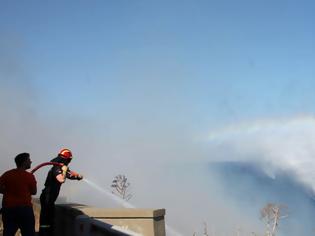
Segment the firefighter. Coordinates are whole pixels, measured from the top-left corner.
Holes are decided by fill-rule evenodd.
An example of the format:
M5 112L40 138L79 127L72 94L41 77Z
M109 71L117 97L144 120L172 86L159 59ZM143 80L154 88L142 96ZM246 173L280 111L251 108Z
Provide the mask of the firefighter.
M54 214L55 206L55 202L58 197L60 190L61 185L65 182L66 179L78 180L82 180L83 176L75 172L71 171L68 166L72 159L72 152L68 149L63 149L59 152L57 157L51 160L51 162L57 162L63 164L62 166L54 165L50 170L47 175L46 181L45 182L45 186L40 196L41 209L40 216L40 229L39 233L43 236L48 236L53 235Z

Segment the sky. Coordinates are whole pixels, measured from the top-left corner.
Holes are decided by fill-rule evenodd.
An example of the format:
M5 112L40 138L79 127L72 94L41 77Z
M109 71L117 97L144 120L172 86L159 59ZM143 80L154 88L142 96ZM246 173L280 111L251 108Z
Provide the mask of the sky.
M71 165L96 182L108 185L115 174L126 173L133 181L139 200L133 200L139 205L149 206L148 197L155 198L147 190L152 180L157 190L171 193L150 202L160 207L168 206L170 222L182 226L173 220L181 204L172 208L168 201L176 197L176 191L181 190L186 202L193 199L186 191L190 176L185 163L203 163L214 160L265 160L273 167L265 171L271 173L278 168L294 169L301 181L315 187L313 179L307 180L315 165L313 158L314 116L315 57L314 2L306 0L287 0L191 1L187 0L155 1L122 0L68 1L18 1L0 0L0 94L1 172L13 165L11 157L22 151L30 151L34 165L52 159L60 148L67 147L73 150L76 160ZM179 176L185 179L186 185L174 187ZM42 170L38 175L38 182L42 182L45 174ZM304 166L311 167L307 172L303 171ZM165 186L168 177L174 179Z

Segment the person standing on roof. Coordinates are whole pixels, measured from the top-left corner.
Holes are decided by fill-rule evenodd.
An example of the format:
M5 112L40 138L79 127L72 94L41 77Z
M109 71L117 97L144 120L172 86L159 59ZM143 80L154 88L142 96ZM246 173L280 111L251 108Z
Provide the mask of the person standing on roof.
M58 162L64 165L60 166L54 165L49 171L45 182L45 186L40 196L41 209L40 216L40 228L39 235L48 236L53 234L54 215L55 205L55 201L57 200L60 190L61 186L65 181L66 179L79 180L83 179L83 176L77 173L69 170L68 166L72 159L72 152L68 149L63 149L59 152L57 157L51 160L51 162Z
M35 236L35 219L32 204L32 199L31 195L35 195L37 191L37 184L34 175L25 170L30 168L32 163L29 153L19 153L15 158L16 168L5 172L0 178L0 193L3 193L2 205L3 235L4 236L14 236L18 229L20 229L22 236Z

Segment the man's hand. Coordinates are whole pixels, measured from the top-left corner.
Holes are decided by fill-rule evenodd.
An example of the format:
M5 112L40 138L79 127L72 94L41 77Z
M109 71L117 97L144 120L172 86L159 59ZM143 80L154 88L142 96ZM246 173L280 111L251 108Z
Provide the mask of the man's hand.
M66 175L66 174L68 170L68 166L64 165L60 168L62 169L62 174L65 175Z
M62 172L63 173L61 173L56 176L57 181L61 183L64 183L66 179L66 176L68 171L68 167L67 165L63 165L61 168Z
M73 177L78 180L82 180L83 178L83 176L78 173L74 171L70 171L70 176Z

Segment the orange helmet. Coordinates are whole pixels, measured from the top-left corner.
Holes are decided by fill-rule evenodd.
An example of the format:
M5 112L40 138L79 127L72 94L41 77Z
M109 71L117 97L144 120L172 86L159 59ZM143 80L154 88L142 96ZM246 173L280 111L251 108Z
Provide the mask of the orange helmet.
M62 149L59 153L60 156L65 159L72 159L72 152L68 149Z

